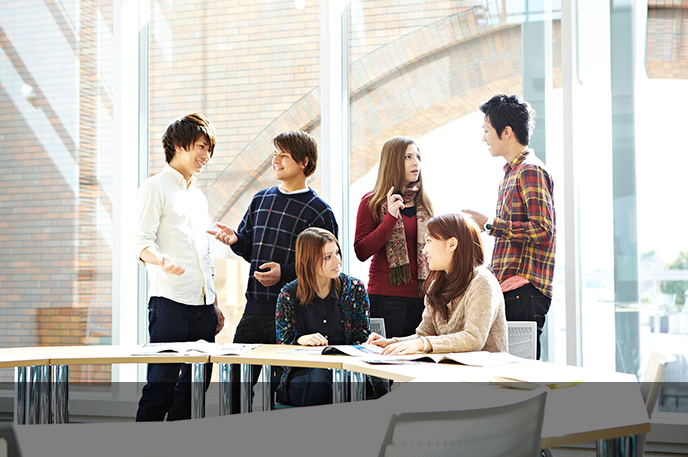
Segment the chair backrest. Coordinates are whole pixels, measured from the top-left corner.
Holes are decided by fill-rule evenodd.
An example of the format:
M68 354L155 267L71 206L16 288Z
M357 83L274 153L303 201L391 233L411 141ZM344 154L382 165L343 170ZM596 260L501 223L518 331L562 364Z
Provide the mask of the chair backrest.
M384 320L384 318L370 318L370 328L371 332L374 332L386 338L386 330Z
M537 353L537 330L536 323L531 321L507 321L508 329L508 352L513 355L525 358L536 359Z
M15 434L14 423L0 423L0 455L11 457L21 457L21 453L18 441Z
M537 389L531 397L518 403L488 408L456 411L422 412L396 414L392 417L378 457L410 456L419 457L442 456L469 456L494 457L507 455L518 457L534 457L540 455L541 433L546 395L546 389Z
M675 356L671 355L667 355L654 351L651 354L645 369L640 380L641 391L644 398L649 418L651 417L663 385L667 367L667 364L676 360Z

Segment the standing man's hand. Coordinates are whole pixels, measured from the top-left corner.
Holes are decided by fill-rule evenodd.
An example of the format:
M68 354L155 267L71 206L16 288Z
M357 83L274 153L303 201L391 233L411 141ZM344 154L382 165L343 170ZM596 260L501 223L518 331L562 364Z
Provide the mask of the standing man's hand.
M219 230L207 230L206 232L211 235L215 237L216 239L229 246L233 245L238 239L235 231L228 226L217 221L215 224Z
M488 221L488 217L478 212L470 210L465 209L461 210L471 216L478 226L481 231L485 229L484 225Z
M184 268L175 264L173 260L168 256L164 254L160 254L158 257L158 264L162 270L164 272L168 274L180 275L186 272Z
M183 267L177 265L168 255L160 253L157 249L158 248L150 246L152 247L146 247L140 254L139 259L146 264L158 265L162 271L168 274L181 275L186 271Z
M221 310L218 305L217 297L216 297L214 305L217 319L217 325L215 333L216 335L220 333L220 332L223 328L225 323L225 318Z
M278 283L281 278L281 267L279 263L273 262L269 262L263 264L258 267L261 270L268 270L266 271L260 271L256 270L254 273L254 276L263 286L268 287L272 286Z

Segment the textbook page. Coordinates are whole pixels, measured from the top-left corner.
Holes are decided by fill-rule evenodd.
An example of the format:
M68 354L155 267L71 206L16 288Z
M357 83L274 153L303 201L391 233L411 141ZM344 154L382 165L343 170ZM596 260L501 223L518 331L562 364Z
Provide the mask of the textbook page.
M197 340L199 341L187 342L149 343L143 345L131 355L175 354L184 355L195 355L200 354L217 355L240 355L258 347L260 344L222 343L210 343L204 340Z
M399 364L416 362L437 363L456 363L469 366L486 367L523 363L529 360L512 355L508 353L481 351L473 351L475 352L451 353L444 354L424 353L414 354L402 356L386 356L382 355L375 357L363 358L365 362L373 364Z
M383 349L375 345L363 344L358 345L342 345L318 346L309 346L283 350L277 352L292 353L322 355L347 355L357 357L368 357L374 355L379 355Z

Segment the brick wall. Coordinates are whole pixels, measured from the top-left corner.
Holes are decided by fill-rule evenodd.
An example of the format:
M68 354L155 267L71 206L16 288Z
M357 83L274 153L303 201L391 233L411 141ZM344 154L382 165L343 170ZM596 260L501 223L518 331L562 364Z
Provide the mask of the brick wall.
M108 90L112 85L112 7L104 2L92 0L76 2L5 2L0 13L0 45L3 51L0 63L0 164L3 170L0 185L0 344L4 347L81 344L108 344L111 340L111 222L111 206L107 194L111 189L112 149L112 116ZM74 369L71 376L81 378L80 370ZM110 379L105 371L101 379Z
M646 67L649 78L668 79L688 79L688 1L674 0L651 0L649 4L647 30Z

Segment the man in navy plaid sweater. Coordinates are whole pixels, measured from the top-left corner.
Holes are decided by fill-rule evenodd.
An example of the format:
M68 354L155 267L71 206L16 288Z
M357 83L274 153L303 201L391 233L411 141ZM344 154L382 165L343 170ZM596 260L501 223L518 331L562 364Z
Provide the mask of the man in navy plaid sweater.
M234 343L255 343L276 344L275 313L277 298L283 286L296 279L295 266L295 245L297 236L308 227L322 227L338 237L338 226L333 212L329 205L307 186L307 179L316 171L318 154L316 141L308 134L301 131L289 131L278 135L272 140L275 147L272 163L274 176L282 184L258 192L253 197L250 205L236 231L221 223L216 223L218 230L207 232L222 242L230 246L235 253L251 263L247 288L245 296L247 301L243 316L237 327L234 339ZM239 397L238 386L236 382L232 412L239 412L238 401ZM257 381L261 367L255 366L252 371L253 385ZM279 380L278 373L273 370L273 380ZM233 378L238 379L238 365Z

